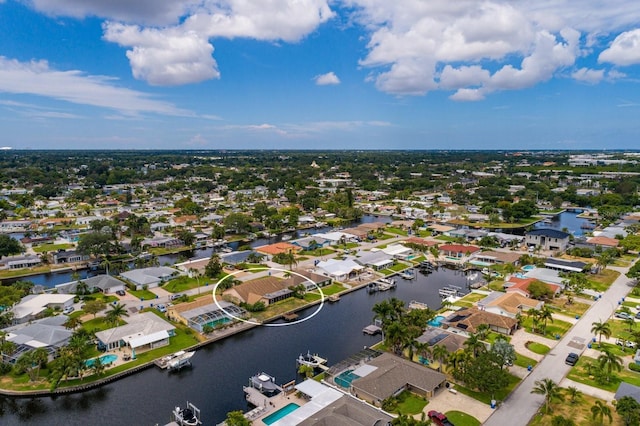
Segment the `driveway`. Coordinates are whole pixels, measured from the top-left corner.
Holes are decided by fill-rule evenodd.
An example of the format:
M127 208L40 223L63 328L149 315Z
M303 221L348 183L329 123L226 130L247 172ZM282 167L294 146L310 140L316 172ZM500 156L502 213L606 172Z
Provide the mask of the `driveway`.
M435 410L444 413L454 410L463 412L474 417L482 423L484 423L494 411L490 406L461 393L453 393L447 390L442 390L429 400L428 404L424 407L423 411L426 415L430 410ZM418 418L421 416L413 416Z

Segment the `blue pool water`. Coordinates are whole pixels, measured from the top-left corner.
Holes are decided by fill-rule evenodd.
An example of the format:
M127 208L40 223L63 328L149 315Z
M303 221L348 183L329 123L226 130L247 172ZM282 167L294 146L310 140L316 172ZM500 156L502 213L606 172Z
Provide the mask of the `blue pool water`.
M108 354L100 357L99 358L103 365L109 364L117 360L119 356L112 354ZM94 360L96 359L90 359L85 362L86 367L87 367L91 368L93 365L95 361Z
M441 315L438 315L428 322L428 325L434 327L439 327L444 319L445 319L445 317Z
M353 374L353 370L346 370L336 377L335 376L334 382L340 386L347 389L350 387L352 381L358 378L360 378L360 376Z
M536 268L536 266L534 265L526 265L521 268L521 269L525 271L530 271Z
M270 425L276 422L292 412L299 408L299 405L295 403L290 403L273 413L261 420L266 425Z

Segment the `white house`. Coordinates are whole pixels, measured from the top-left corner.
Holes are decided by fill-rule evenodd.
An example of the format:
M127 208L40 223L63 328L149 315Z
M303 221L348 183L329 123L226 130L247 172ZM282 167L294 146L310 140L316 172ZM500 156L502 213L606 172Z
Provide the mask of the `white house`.
M34 320L42 316L45 310L49 308L54 309L63 309L73 305L74 295L56 294L39 294L35 295L29 295L25 297L10 310L14 313L13 324L19 324Z
M139 351L168 345L170 336L175 335L175 326L164 320L151 312L143 312L131 316L127 318L127 324L95 333L96 337L102 344L106 346L107 350L111 350L126 346L130 347L134 351Z

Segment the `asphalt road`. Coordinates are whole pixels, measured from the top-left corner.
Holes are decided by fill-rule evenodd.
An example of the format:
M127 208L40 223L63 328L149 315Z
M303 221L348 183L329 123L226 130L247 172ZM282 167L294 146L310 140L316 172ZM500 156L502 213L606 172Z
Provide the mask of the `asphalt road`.
M544 396L530 393L536 381L549 378L558 383L567 375L571 367L565 364L564 360L570 352L580 353L583 351L568 345L575 338L583 338L587 344L594 337L591 331L592 323L599 321L606 321L612 315L622 298L626 296L632 288L632 281L625 276L628 268L609 267L622 273L596 303L595 302L573 327L569 330L555 348L550 351L547 355L494 412L484 424L488 426L521 425L526 425L538 411L544 401Z

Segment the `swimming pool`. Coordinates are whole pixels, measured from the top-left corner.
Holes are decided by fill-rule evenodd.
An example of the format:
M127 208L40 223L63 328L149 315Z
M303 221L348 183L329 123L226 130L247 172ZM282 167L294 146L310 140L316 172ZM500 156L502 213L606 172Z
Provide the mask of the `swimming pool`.
M214 328L220 325L223 325L228 323L231 322L231 319L227 317L224 317L213 321L207 322L207 323L203 325L203 327L208 325Z
M346 370L336 377L335 376L334 382L338 385L344 388L349 388L351 384L352 381L358 378L360 378L360 376L353 374L353 370Z
M290 403L289 404L276 411L263 419L262 418L262 422L266 425L270 425L276 422L300 407L297 403Z
M100 356L99 358L102 364L105 365L115 362L118 358L118 356L114 354L108 354L106 355ZM93 367L94 361L95 363L95 358L85 361L85 366L89 368Z
M521 268L524 271L530 271L536 269L536 266L534 265L526 265Z
M445 319L445 317L441 315L438 315L435 317L427 323L429 326L435 327L439 327L444 319Z

